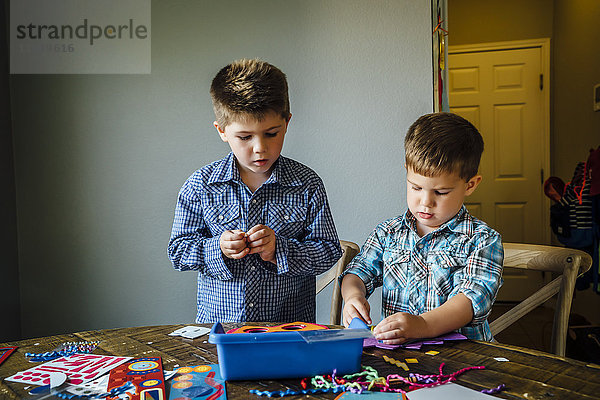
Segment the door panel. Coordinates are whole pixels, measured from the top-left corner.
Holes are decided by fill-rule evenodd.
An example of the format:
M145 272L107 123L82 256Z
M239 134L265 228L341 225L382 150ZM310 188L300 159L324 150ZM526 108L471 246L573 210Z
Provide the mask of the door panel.
M544 96L539 84L542 71L541 47L518 49L449 53L449 95L451 111L464 117L476 126L483 136L485 148L479 169L483 179L475 193L466 199L466 206L474 215L487 223L499 232L505 242L515 242L544 244L544 214L541 174L544 163ZM504 275L505 283L499 294L498 300L520 300L536 290L542 279L541 274L507 270Z

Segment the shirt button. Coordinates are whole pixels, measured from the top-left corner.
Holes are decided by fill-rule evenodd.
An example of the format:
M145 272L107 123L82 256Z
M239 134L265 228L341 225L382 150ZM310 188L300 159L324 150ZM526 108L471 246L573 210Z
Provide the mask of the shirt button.
M224 218L223 215L219 215L218 218L220 220L222 220Z
M254 308L254 304L253 303L249 303L248 306L252 308L253 306Z
M253 204L256 204L257 202L256 198L255 200L254 198L252 201Z
M388 262L390 262L391 263L393 259L391 256L388 260Z
M252 271L255 271L256 269L257 268L253 266L249 269Z
M418 249L421 249L425 246L421 243L419 243L417 246Z
M285 220L289 220L290 216L289 218L289 215L285 215L284 218Z

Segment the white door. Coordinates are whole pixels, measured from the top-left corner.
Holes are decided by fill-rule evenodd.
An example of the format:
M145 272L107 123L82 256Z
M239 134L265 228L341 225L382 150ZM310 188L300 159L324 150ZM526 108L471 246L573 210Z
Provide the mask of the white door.
M543 192L543 171L546 166L548 134L545 124L546 89L543 85L543 60L541 47L463 52L450 49L448 90L451 111L462 116L474 124L482 134L485 145L480 167L482 182L474 194L467 198L466 206L472 214L486 222L501 234L504 242L546 244L548 239L547 208ZM540 283L541 275L537 273L526 275L513 269L504 273L505 286L499 293L499 300L520 300L535 290Z

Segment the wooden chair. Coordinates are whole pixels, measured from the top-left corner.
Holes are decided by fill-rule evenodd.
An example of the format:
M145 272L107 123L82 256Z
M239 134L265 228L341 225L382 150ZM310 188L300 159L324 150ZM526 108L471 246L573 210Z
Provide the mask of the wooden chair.
M341 321L342 298L339 284L337 284L337 278L346 268L349 263L359 251L359 246L353 242L342 240L340 240L341 247L343 252L342 256L332 268L323 274L317 279L316 294L320 293L321 291L333 281L334 283L331 304L330 319L329 324L340 325Z
M558 356L565 356L567 330L569 317L576 278L587 271L592 263L592 258L586 253L579 250L561 247L511 243L504 243L504 267L516 268L555 273L560 275L542 288L490 323L492 334L496 335L535 308L541 305L553 296L558 293L552 330L551 351Z

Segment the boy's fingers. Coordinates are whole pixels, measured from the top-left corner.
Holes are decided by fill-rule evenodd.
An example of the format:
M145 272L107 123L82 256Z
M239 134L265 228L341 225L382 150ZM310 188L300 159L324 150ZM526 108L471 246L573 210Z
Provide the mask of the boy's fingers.
M248 245L250 247L256 247L263 246L271 242L270 238L268 237L261 237L255 240L249 240Z
M257 225L252 228L246 233L249 241L256 240L262 237L273 236L275 236L275 232L272 229L265 225Z
M271 232L267 229L260 229L252 233L249 232L248 237L248 241L250 242L254 242L260 239L264 238L269 237L270 233Z
M371 324L372 322L370 318L369 312L366 310L364 310L360 312L360 318L368 324Z
M372 322L369 315L369 311L367 310L361 309L361 307L357 307L353 305L351 307L344 316L344 322L346 326L351 322L353 318L357 317L359 318L368 324L371 324Z
M247 233L249 236L258 231L262 229L266 228L266 226L262 224L260 224L253 226L249 231L248 229Z
M250 248L249 254L253 254L262 253L260 252L264 251L264 247L254 247Z
M360 318L368 324L371 324L372 322L370 318L370 308L367 302L366 306L365 304L361 304L359 307L355 307L355 310L356 308L358 315L356 316Z
M230 254L229 257L233 259L240 259L247 255L249 253L249 249L247 248L246 248L241 251L241 252L233 254Z
M222 247L229 250L240 250L245 249L246 245L245 241L241 240L234 240L230 241L228 240L224 240L222 244Z
M224 231L222 234L222 238L227 241L230 241L241 240L245 237L245 233L243 231L239 230L233 230L235 231L227 230L229 231Z

